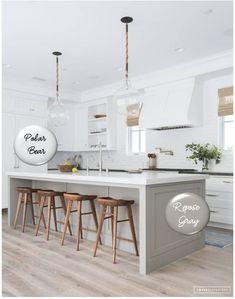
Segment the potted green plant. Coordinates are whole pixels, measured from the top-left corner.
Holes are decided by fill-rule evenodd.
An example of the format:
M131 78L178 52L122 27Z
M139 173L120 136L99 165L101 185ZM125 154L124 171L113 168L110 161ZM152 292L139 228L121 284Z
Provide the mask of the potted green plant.
M210 143L204 144L200 144L190 143L192 144L188 144L185 146L186 150L191 152L191 155L186 158L193 160L197 165L198 161L202 161L203 163L202 170L208 170L208 164L210 160L215 160L216 164L217 164L220 162L221 158L221 151L217 146L209 144Z

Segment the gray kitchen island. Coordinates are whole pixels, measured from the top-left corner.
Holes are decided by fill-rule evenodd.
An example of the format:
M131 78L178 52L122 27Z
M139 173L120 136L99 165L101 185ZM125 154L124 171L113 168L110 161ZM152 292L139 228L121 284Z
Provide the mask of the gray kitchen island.
M194 235L184 235L175 231L169 227L165 217L165 210L168 203L174 196L180 193L187 192L193 193L198 195L205 199L205 175L185 174L180 174L173 172L144 172L140 174L118 173L111 172L108 174L104 173L92 172L80 171L76 174L68 173L61 173L57 171L48 171L44 173L28 172L7 172L8 184L8 224L11 226L13 222L15 213L17 200L16 187L23 186L50 189L67 192L77 192L83 194L95 194L98 196L110 196L115 198L119 198L135 200L133 211L136 228L139 244L139 273L146 274L202 248L205 242L205 235L204 230ZM123 224L118 231L120 238L118 244L118 248L129 252L134 253L134 248L132 243L125 241L130 237L128 228ZM104 228L102 239L104 244L111 246L111 229L108 223ZM84 237L94 240L96 235L92 227L93 223L88 216L87 220L83 225L91 228ZM71 222L72 228L76 229L76 216Z

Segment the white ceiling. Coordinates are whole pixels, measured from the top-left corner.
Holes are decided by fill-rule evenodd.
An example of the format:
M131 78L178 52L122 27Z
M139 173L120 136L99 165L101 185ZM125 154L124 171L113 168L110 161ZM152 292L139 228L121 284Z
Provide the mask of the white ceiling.
M120 18L126 15L133 16L134 22L130 25L129 34L130 76L134 76L187 62L220 52L232 49L232 1L161 1L125 1L117 2L65 1L61 2L53 1L23 1L11 2L3 1L3 63L11 66L3 68L3 80L23 80L29 84L33 83L54 90L55 74L55 59L50 52L58 50L64 53L60 60L61 68L61 89L71 90L78 92L120 80L123 76L123 72L118 69L124 65L124 25L120 22ZM32 77L46 78L47 82L33 81ZM180 47L184 48L185 52L177 53L173 50ZM79 81L79 86L73 83Z

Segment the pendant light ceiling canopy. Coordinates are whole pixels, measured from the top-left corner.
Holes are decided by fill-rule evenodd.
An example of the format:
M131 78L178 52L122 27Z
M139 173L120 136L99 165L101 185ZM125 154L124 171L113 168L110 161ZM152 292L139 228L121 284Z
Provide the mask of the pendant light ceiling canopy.
M68 111L64 105L61 102L59 95L59 56L63 55L62 54L61 52L56 51L52 53L52 54L56 56L56 98L53 103L53 104L49 106L48 113L48 121L53 125L57 127L60 126L64 125L68 120L69 119L69 115Z
M139 91L132 86L129 77L129 63L128 58L129 60L128 45L128 26L132 21L133 23L133 18L129 16L124 16L126 17L121 18L121 22L125 24L125 37L126 35L125 44L125 57L126 55L125 64L125 79L122 86L115 92L114 97L118 105L118 112L121 114L127 114L127 108L128 106L133 104L140 103L140 95Z

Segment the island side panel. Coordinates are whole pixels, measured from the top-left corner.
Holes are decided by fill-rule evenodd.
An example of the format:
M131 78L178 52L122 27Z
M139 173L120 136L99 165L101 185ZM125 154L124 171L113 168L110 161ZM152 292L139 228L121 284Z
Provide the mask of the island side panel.
M146 219L146 235L145 239L146 245L146 273L153 271L195 251L203 248L205 241L205 235L204 231L191 236L184 235L177 232L170 228L166 220L165 214L165 210L168 203L174 196L182 193L189 192L197 194L201 196L205 201L205 180L198 181L177 183L149 186L147 188L145 204L146 203L145 210L149 216ZM144 236L144 232L140 235Z
M150 236L151 235L147 233L147 228L149 228L151 224L150 220L148 216L148 214L151 212L148 210L151 206L152 205L148 205L146 201L147 197L147 190L146 186L141 186L139 189L139 272L142 274L147 274L148 270L147 265L148 260L150 259L148 242L149 243L150 242L149 238Z

